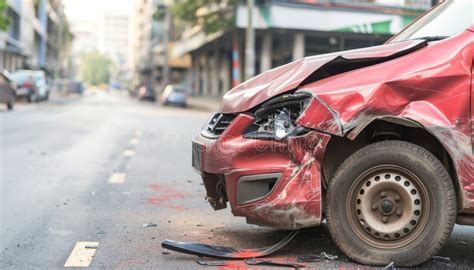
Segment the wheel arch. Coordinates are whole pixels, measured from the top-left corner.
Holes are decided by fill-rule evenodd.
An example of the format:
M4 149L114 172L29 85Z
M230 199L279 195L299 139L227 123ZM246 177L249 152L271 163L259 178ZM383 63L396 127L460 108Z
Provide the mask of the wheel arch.
M322 170L323 174L322 183L323 188L327 188L329 179L331 179L337 169L342 163L346 159L352 154L362 148L373 143L384 140L398 140L410 142L426 149L439 159L448 172L453 182L457 196L458 208L462 208L462 190L460 180L454 164L452 156L439 139L424 126L420 123L411 119L394 117L383 117L371 119L355 127L343 136L332 136L327 146L325 154L322 163Z

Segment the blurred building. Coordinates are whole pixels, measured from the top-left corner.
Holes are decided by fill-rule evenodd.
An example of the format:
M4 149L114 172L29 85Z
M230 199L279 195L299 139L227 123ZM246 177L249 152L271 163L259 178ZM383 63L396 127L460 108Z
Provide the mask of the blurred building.
M74 34L74 42L72 50L75 59L80 58L80 56L84 54L93 52L98 51L98 37L97 24L89 21L81 20L71 20L70 23L71 30Z
M155 22L152 19L154 11L163 1L151 0L135 0L133 9L132 11L129 29L130 29L130 41L128 46L129 64L130 69L135 75L139 74L141 70L149 69L151 61L150 57L151 45L154 41L162 37L162 25Z
M51 77L60 75L62 69L66 68L64 58L65 52L69 49L71 37L69 31L62 4L60 0L10 0L6 2L8 6L7 13L11 20L9 28L6 32L0 32L0 69L5 69L11 71L24 68L45 70Z
M135 79L134 84L137 86L146 84L150 82L155 86L155 90L161 90L164 79L163 74L164 65L168 67L169 73L167 80L171 83L182 83L188 79L188 72L191 65L190 55L184 54L176 57L171 53L175 46L174 40L178 37L177 30L174 25L165 25L164 14L171 11L166 9L170 8L167 4L165 0L135 0L135 5L131 19L131 39L129 45L130 68L133 72ZM168 37L165 37L165 29L169 27Z
M100 21L98 39L99 52L109 58L113 62L117 69L117 75L123 74L127 69L128 48L129 22L129 15L124 11L108 10L104 12Z
M71 77L76 77L79 72L79 68L81 65L82 57L87 54L98 51L98 37L97 24L93 22L85 20L70 20L71 31L74 35L74 42L72 45L72 65L73 69L72 72L73 76Z
M315 55L382 44L394 34L398 32L433 4L432 0L357 0L353 1L345 0L293 0L281 1L255 1L256 5L252 15L255 32L255 75L267 70L290 62L306 56ZM214 97L220 97L231 88L243 80L245 61L244 57L245 33L247 26L248 9L246 5L239 5L235 10L235 17L234 28L206 35L197 25L186 32L172 53L176 55L192 54L192 68L190 84L193 94Z

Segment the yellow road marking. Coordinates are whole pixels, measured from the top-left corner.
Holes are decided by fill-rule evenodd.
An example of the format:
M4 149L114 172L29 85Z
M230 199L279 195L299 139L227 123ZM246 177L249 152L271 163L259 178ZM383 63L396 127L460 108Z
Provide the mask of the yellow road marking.
M65 261L64 267L88 267L90 264L94 256L99 244L99 242L77 242L70 255L66 262Z
M131 157L134 156L135 152L133 150L129 149L128 149L123 152L123 156L127 157Z
M139 139L137 138L133 138L130 140L130 144L136 145L137 143L138 145Z
M126 173L115 173L111 175L108 182L114 184L118 184L123 183L126 177Z

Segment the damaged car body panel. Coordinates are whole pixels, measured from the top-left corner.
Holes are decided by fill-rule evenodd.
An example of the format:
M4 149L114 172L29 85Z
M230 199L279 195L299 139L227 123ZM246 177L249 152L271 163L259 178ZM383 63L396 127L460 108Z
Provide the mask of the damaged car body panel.
M313 226L320 224L322 211L321 206L321 181L319 171L325 147L331 136L313 131L303 135L294 137L287 141L247 139L242 135L250 124L254 121L254 118L246 114L239 114L233 122L217 140L213 140L200 136L194 141L204 146L203 152L205 156L214 158L203 159L201 168L203 180L206 187L208 200L215 209L224 208L223 201L229 201L234 215L247 217L249 222L283 229L294 229ZM254 190L259 193L254 195L255 200L239 202L237 192L239 185L248 185L248 182L254 182L246 191ZM216 191L220 181L219 176L225 180L226 193L224 198Z
M234 88L225 95L219 111L223 113L230 113L241 112L249 110L269 99L278 95L295 89L304 84L337 74L391 60L421 49L427 45L426 41L422 40L410 40L396 43L328 54L317 56L306 57L274 69L265 72L241 84Z
M474 213L474 160L472 152L471 88L472 72L472 65L474 57L474 40L472 32L465 32L441 43L431 44L424 52L414 53L407 57L403 57L396 60L338 75L303 86L300 91L312 92L315 97L304 113L298 120L298 124L339 136L347 136L353 140L363 128L376 119L388 117L406 119L414 121L434 135L449 153L456 170L461 190L461 199L460 212ZM377 76L368 76L368 74L377 74Z

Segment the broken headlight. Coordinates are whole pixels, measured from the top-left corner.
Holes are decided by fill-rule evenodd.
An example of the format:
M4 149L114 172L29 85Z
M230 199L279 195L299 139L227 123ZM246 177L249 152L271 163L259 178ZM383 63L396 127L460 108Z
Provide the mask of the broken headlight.
M309 102L311 95L307 93L296 93L292 94L288 94L277 97L270 100L261 105L254 113L256 118L253 124L248 127L243 136L247 138L264 139L272 139L281 140L291 135L299 135L305 132L305 128L297 125L296 121L306 107Z

